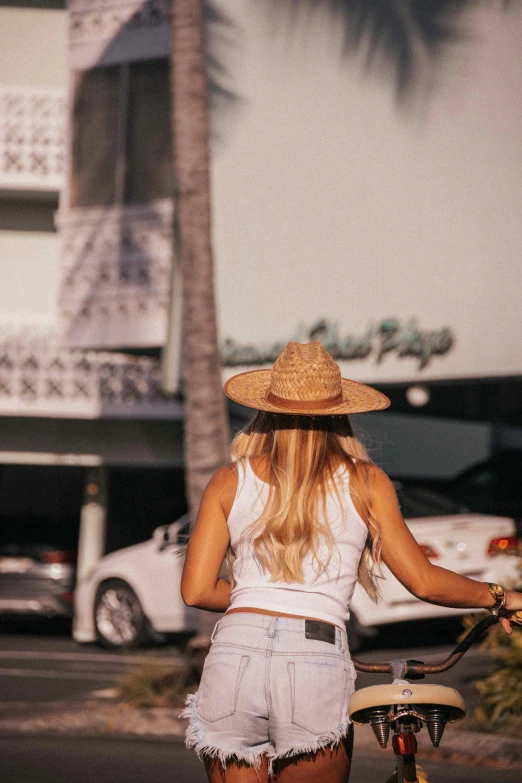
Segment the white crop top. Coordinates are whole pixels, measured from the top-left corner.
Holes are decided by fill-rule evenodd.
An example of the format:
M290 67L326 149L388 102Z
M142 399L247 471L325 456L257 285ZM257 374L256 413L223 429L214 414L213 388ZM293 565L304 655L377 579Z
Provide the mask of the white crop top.
M268 496L269 486L255 475L248 459L238 461L238 483L235 499L228 518L231 545L237 556L233 564L234 585L231 595L231 609L249 607L288 614L307 616L328 622L342 627L349 618L349 607L355 587L359 562L369 530L356 511L349 492L349 473L345 465L336 472L335 481L342 482L339 488L343 503L341 507L334 491L328 495L326 508L329 522L336 539L336 547L326 570L318 575L311 554L306 557L303 563L305 583L271 582L269 572L264 573L254 556L251 544L247 537L241 537L244 530L260 516Z

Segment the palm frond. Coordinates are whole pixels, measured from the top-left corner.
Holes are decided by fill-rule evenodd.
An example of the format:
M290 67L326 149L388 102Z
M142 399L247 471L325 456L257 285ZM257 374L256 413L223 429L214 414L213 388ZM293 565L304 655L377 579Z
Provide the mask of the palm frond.
M239 98L230 85L231 81L225 63L227 50L234 45L235 26L230 18L210 0L205 1L205 20L207 32L207 53L206 58L210 108L212 113L222 112L235 108Z
M445 44L451 43L462 35L460 23L462 14L466 7L475 5L474 0L270 0L271 7L285 10L293 16L308 11L324 9L344 25L344 54L349 55L363 47L367 47L367 64L370 68L378 58L393 66L397 88L399 95L404 94L413 83L421 64L419 56L420 51L433 58L440 54Z

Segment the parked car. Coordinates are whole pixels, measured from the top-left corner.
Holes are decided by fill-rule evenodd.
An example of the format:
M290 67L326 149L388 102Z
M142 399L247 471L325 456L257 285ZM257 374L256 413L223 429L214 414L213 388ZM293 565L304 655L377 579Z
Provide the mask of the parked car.
M188 532L188 522L183 518L172 524L160 526L153 531L152 539L111 553L102 558L85 578L78 583L75 594L75 607L73 625L73 638L80 643L97 642L108 647L136 647L170 633L195 631L195 611L185 606L180 596L180 583L183 564L183 554Z
M436 564L480 581L493 582L515 587L522 583L520 552L514 519L466 511L461 504L428 488L395 482L401 510L408 526L427 557ZM395 578L387 568L383 565L384 580L381 584L382 601L375 605L360 585L356 586L351 607L351 619L348 625L349 639L352 651L360 646L365 636L373 635L376 628L391 623L464 614L472 610L442 607L421 601L409 593Z
M76 551L51 544L27 543L0 543L0 615L39 615L49 617L59 616L71 617L73 612L73 594L75 579Z
M518 535L522 538L522 451L514 449L503 449L487 459L476 463L449 479L415 479L403 476L398 478L408 484L430 488L447 496L471 511L513 518L517 525Z

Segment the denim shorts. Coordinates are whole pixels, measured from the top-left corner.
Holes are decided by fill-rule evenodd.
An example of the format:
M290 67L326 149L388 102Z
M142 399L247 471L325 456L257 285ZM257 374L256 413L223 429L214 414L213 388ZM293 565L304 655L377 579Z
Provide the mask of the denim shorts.
M205 662L199 689L196 694L189 695L182 717L190 718L185 743L207 758L218 758L224 766L233 761L242 761L258 769L263 756L268 756L270 770L277 759L303 753L313 753L323 748L335 746L345 737L350 723L347 710L349 698L353 692L356 674L349 654L345 629L326 625L330 641L310 637L323 636L303 619L285 618L245 612L237 612L225 616L218 621L212 637L213 641ZM325 624L320 623L319 630L325 629Z

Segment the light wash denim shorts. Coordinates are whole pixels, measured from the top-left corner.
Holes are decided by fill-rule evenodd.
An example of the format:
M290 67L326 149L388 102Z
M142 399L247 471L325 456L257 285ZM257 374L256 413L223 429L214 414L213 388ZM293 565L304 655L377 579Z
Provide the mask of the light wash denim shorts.
M238 612L222 617L215 626L210 651L205 661L199 690L189 696L182 716L190 719L185 743L207 758L218 758L225 766L232 761L242 761L258 769L263 756L268 756L270 770L276 759L335 746L345 737L350 723L347 710L349 698L353 692L356 675L349 653L345 629L327 625L326 630L333 637L330 642L308 636L319 636L304 619L284 618L245 612Z

